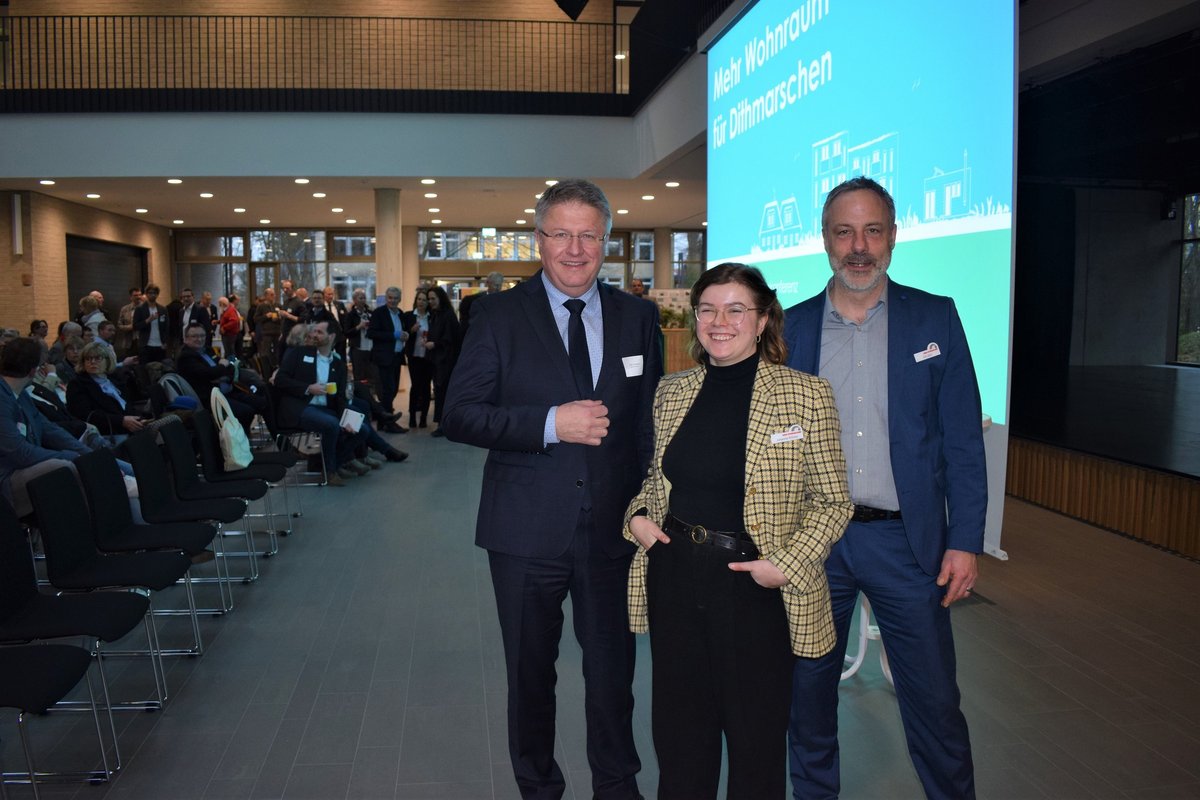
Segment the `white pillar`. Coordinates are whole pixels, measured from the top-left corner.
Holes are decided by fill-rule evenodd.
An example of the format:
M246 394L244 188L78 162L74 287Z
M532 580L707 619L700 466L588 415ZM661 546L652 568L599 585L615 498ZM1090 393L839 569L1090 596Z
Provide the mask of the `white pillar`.
M379 188L374 191L375 213L376 293L381 296L387 287L395 285L404 289L402 234L400 198L400 189ZM405 292L406 297L411 297L411 290Z

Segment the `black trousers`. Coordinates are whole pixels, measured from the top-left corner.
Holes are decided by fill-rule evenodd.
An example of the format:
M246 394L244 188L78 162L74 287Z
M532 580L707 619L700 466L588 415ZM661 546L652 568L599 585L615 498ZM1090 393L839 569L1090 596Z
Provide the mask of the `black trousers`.
M727 797L731 800L760 800L786 797L787 731L794 659L781 591L759 587L748 574L728 570L729 562L752 560L731 551L696 543L676 533L668 544L656 543L649 551L647 590L652 659L652 733L660 770L659 800L700 800L717 797L724 735L729 757Z
M423 357L411 356L408 361L409 365L410 382L409 409L410 415L419 413L426 416L429 410L431 395L431 384L433 376L433 366L427 358ZM409 419L415 425L415 420Z
M581 512L572 545L566 553L554 558L526 558L488 551L505 654L508 689L508 735L510 756L521 797L554 800L563 796L566 781L554 757L556 663L564 619L562 605L569 592L572 600L574 631L582 650L588 754L594 796L600 800L627 800L638 797L636 775L641 766L634 746L632 725L635 643L628 626L626 588L631 556L610 559L597 545L590 512Z

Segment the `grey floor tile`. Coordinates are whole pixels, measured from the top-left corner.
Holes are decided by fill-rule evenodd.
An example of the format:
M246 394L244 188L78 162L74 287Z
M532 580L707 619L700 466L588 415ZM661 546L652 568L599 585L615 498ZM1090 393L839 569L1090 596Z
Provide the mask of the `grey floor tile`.
M296 765L321 765L352 764L355 759L367 698L367 692L322 693L317 696L312 712L308 719L301 745L296 758Z
M346 797L350 783L352 771L352 764L330 764L326 765L297 765L292 771L282 796L283 800L329 800Z
M400 750L398 746L392 747L360 747L355 756L347 800L392 800L396 797Z
M472 706L428 706L410 707L406 716L398 782L403 783L471 782L488 779L491 775L484 707L480 705Z

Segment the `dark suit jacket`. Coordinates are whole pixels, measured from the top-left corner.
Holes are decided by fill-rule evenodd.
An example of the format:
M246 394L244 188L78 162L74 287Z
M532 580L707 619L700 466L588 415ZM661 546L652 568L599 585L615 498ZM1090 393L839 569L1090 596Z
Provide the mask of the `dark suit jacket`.
M976 553L982 552L987 502L987 485L980 396L965 334L952 299L891 282L888 289L888 405L891 462L904 526L914 555L927 574L937 575L945 550L953 549ZM825 292L787 310L785 335L789 352L789 366L804 372L818 374ZM917 361L913 354L924 352L931 343L937 344L941 355Z
M211 343L212 325L212 320L206 307L199 303L192 304L188 325L199 323L204 326L206 333L206 345ZM178 327L173 331L173 337L182 342L183 336L182 322L184 309L181 305L174 322Z
M205 361L202 352L192 347L182 347L176 362L177 371L199 395L202 403L206 408L209 406L211 389L223 379L233 379L234 369L232 365L222 366L218 364L211 366ZM215 361L219 359L210 350L208 354Z
M429 329L427 341L434 342L435 347L426 350L426 355L434 369L434 382L439 385L447 382L455 365L461 342L460 324L456 315L452 309L440 309L430 315Z
M133 323L133 329L137 334L140 347L146 347L149 338L151 325L150 314L151 304L144 303L134 310ZM158 325L161 344L165 349L169 340L169 316L166 309L161 304L154 304L157 309L157 316L154 322Z
M130 395L118 381L113 382L126 400L126 408L122 409L119 403L101 388L90 375L81 372L67 384L67 406L72 416L93 424L105 435L122 434L129 432L123 427L123 419L127 416L140 416L130 405Z
M393 364L402 365L406 362L404 352L395 352L394 327L387 306L385 305L372 310L370 324L367 330L367 336L372 340L372 363L383 366L389 366ZM401 310L400 314L403 329L407 334L414 321L413 314Z
M362 311L356 306L352 306L343 314L343 327L346 332L347 339L350 347L354 349L359 349L361 342L361 337L366 335L366 331L361 331L357 328L360 322L364 317L369 321L372 315L372 311L368 309Z
M475 540L483 548L523 557L556 557L569 548L583 502L590 497L593 519L604 551L614 558L632 552L633 546L621 538L624 507L639 489L653 450L652 401L662 369L658 321L653 305L601 284L599 288L603 319L604 355L594 396L606 404L611 425L600 447L563 443L543 446L544 425L550 408L579 399L569 359L553 317L540 272L530 280L474 305L471 338L452 375L442 425L449 439L488 448Z
M296 428L304 408L310 403L312 396L307 394L308 387L317 381L316 348L309 346L287 348L274 382L278 400L277 417L280 427ZM327 395L328 406L340 416L345 406L344 402L347 373L345 361L335 353L330 368L328 381L337 383L338 391L335 395Z

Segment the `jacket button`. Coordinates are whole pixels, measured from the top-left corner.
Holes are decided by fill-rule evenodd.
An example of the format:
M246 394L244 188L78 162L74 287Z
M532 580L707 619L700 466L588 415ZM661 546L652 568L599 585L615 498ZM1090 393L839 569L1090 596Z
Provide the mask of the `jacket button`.
M747 493L748 495L752 495L756 494L756 487L750 487Z
M584 484L584 480L580 479L576 481L576 487L578 488L582 488Z
M758 531L760 527L758 523L755 523L750 526L751 530Z

